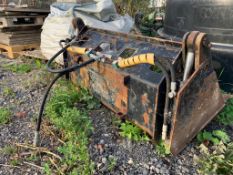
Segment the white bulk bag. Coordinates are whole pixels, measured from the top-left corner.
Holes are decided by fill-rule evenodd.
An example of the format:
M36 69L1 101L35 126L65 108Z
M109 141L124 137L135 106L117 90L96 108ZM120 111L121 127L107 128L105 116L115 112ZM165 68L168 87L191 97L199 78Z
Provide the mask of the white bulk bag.
M129 15L121 16L117 14L115 8L114 3L110 0L96 0L92 3L85 4L63 3L55 3L51 5L50 9L51 11L47 18L46 18L42 27L41 40L41 48L42 54L47 58L45 59L50 59L57 51L61 49L60 44L59 46L59 41L63 39L70 38L74 33L71 23L74 16L82 18L86 25L92 27L114 31L120 32L129 33L133 26L133 20ZM61 54L55 61L63 65L63 59Z

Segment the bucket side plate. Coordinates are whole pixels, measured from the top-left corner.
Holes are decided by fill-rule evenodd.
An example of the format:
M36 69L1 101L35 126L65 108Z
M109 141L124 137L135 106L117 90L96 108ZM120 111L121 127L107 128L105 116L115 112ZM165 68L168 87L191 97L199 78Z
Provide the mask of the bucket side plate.
M175 110L174 117L172 122L172 126L170 138L170 144L171 152L176 155L195 137L197 133L201 130L221 111L224 106L224 101L222 96L220 90L216 74L210 64L205 62L195 72L180 90L177 97Z

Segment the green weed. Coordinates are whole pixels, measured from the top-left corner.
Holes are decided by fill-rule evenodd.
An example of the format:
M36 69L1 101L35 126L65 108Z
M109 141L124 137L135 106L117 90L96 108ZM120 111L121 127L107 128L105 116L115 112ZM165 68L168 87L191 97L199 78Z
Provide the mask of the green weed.
M233 143L225 144L222 141L219 145L212 148L213 151L211 153L209 150L206 146L202 144L199 148L200 148L201 155L199 157L195 156L194 158L195 162L199 165L199 169L198 171L199 173L204 175L215 174L219 174L224 175L233 174Z
M109 157L108 160L108 169L111 173L113 171L116 166L117 162L117 159L113 157Z
M37 69L41 69L44 65L41 60L37 59L35 59L35 65Z
M162 141L158 141L160 142L156 144L156 152L160 157L164 157L170 154L171 154L170 149L164 142L165 141L160 140Z
M5 87L3 90L3 95L6 96L15 96L15 93L12 88L8 87Z
M9 110L10 109L5 108L1 108L0 106L0 124L5 124L9 122L10 121L11 113Z
M21 161L17 159L14 159L10 161L10 163L12 166L16 166L20 165Z
M25 64L21 64L16 63L12 64L9 64L4 66L5 69L15 73L23 73L21 74L25 73L28 73L32 71L32 65L24 63Z
M21 58L22 62L32 66L32 68L37 69L45 68L46 65L45 60L42 60L38 58L35 58L24 56L22 57Z
M46 162L43 166L43 170L46 175L52 175L52 172L49 164L47 163Z
M35 155L37 154L31 154L29 158L28 156L26 159L28 161L33 161L34 162L39 160L39 157Z
M120 128L119 127L122 123L121 118L120 120L119 116L113 116L112 121L111 120L112 125L116 127L116 128Z
M232 98L228 100L226 104L226 106L223 110L219 115L217 118L218 122L219 122L224 125L233 125L233 98Z
M198 134L197 137L197 139L200 143L207 142L205 141L213 143L215 145L217 145L221 143L221 141L224 143L226 143L230 141L230 139L227 133L221 130L215 130L211 132L204 131Z
M134 125L130 122L127 121L127 122L121 124L120 128L121 132L120 130L120 135L123 137L125 137L131 140L138 141L148 141L149 139L149 137L138 127Z
M9 145L6 146L0 150L0 152L1 154L12 155L16 153L17 151L16 147Z
M97 103L95 99L89 94L87 90L83 90L77 91L74 86L66 81L61 81L58 85L53 91L51 98L47 105L46 110L46 114L49 118L51 122L55 125L58 130L62 131L64 138L61 139L65 141L65 144L57 148L58 152L63 155L63 159L59 163L59 167L67 167L65 171L66 174L82 174L80 175L92 174L94 166L89 156L88 150L89 136L93 129L92 126L91 121L88 116L88 110L94 108ZM46 163L44 167L46 174L48 174L51 172L51 167ZM78 109L75 105L82 106Z

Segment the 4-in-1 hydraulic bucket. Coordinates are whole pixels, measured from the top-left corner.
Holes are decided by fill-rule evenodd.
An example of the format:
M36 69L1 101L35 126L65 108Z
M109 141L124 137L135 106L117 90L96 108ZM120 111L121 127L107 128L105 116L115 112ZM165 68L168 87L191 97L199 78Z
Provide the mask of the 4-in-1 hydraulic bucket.
M71 72L71 79L76 85L90 89L94 96L100 99L102 103L122 117L126 118L133 122L156 140L162 139L169 146L172 153L177 155L196 134L212 120L224 106L224 101L221 95L217 78L211 63L210 44L205 34L198 32L194 32L186 33L182 43L155 38L131 35L86 27L81 19L77 19L73 22L79 30L76 38L60 41L67 44L51 58L47 65L48 72L59 73L50 84L45 94L40 110L35 133L34 146L39 145L39 134L42 117L45 104L48 94L54 83L63 75L67 75ZM60 70L55 70L50 66L57 56L63 53L65 69Z
M122 117L125 117L136 124L146 132L154 139L158 140L162 138L170 147L172 154L178 154L196 135L196 134L212 120L224 106L224 101L221 95L217 78L211 64L210 45L205 34L198 32L190 32L185 35L182 43L159 39L140 36L129 35L91 28L85 27L76 40L77 44L73 43L68 49L67 58L64 60L70 60L72 65L79 64L90 59L99 60L71 74L72 81L79 86L87 88L108 107Z

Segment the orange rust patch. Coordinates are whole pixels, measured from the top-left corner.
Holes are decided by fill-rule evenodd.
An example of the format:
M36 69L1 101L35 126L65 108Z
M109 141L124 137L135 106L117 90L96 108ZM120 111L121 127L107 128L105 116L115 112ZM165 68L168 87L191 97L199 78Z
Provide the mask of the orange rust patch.
M148 108L148 112L149 114L153 113L153 110L150 108Z
M106 92L110 90L115 93L111 95L116 110L124 114L124 115L127 114L128 108L128 89L124 84L124 77L126 77L117 71L118 70L113 69L111 65L100 63L102 62L96 62L94 63L81 69L80 70L80 77L79 77L81 81L78 83L82 83L80 85L85 87L88 88L90 87L90 82L89 69L90 69L100 75L106 83L105 86L103 83L99 85L102 87L101 89ZM89 59L84 56L83 57L83 61L88 60L86 59ZM73 78L72 80L77 83L77 79Z
M143 115L143 117L145 125L149 125L149 117L148 113L145 112Z
M147 105L149 102L148 98L148 94L146 92L145 94L141 96L141 101L143 105Z

